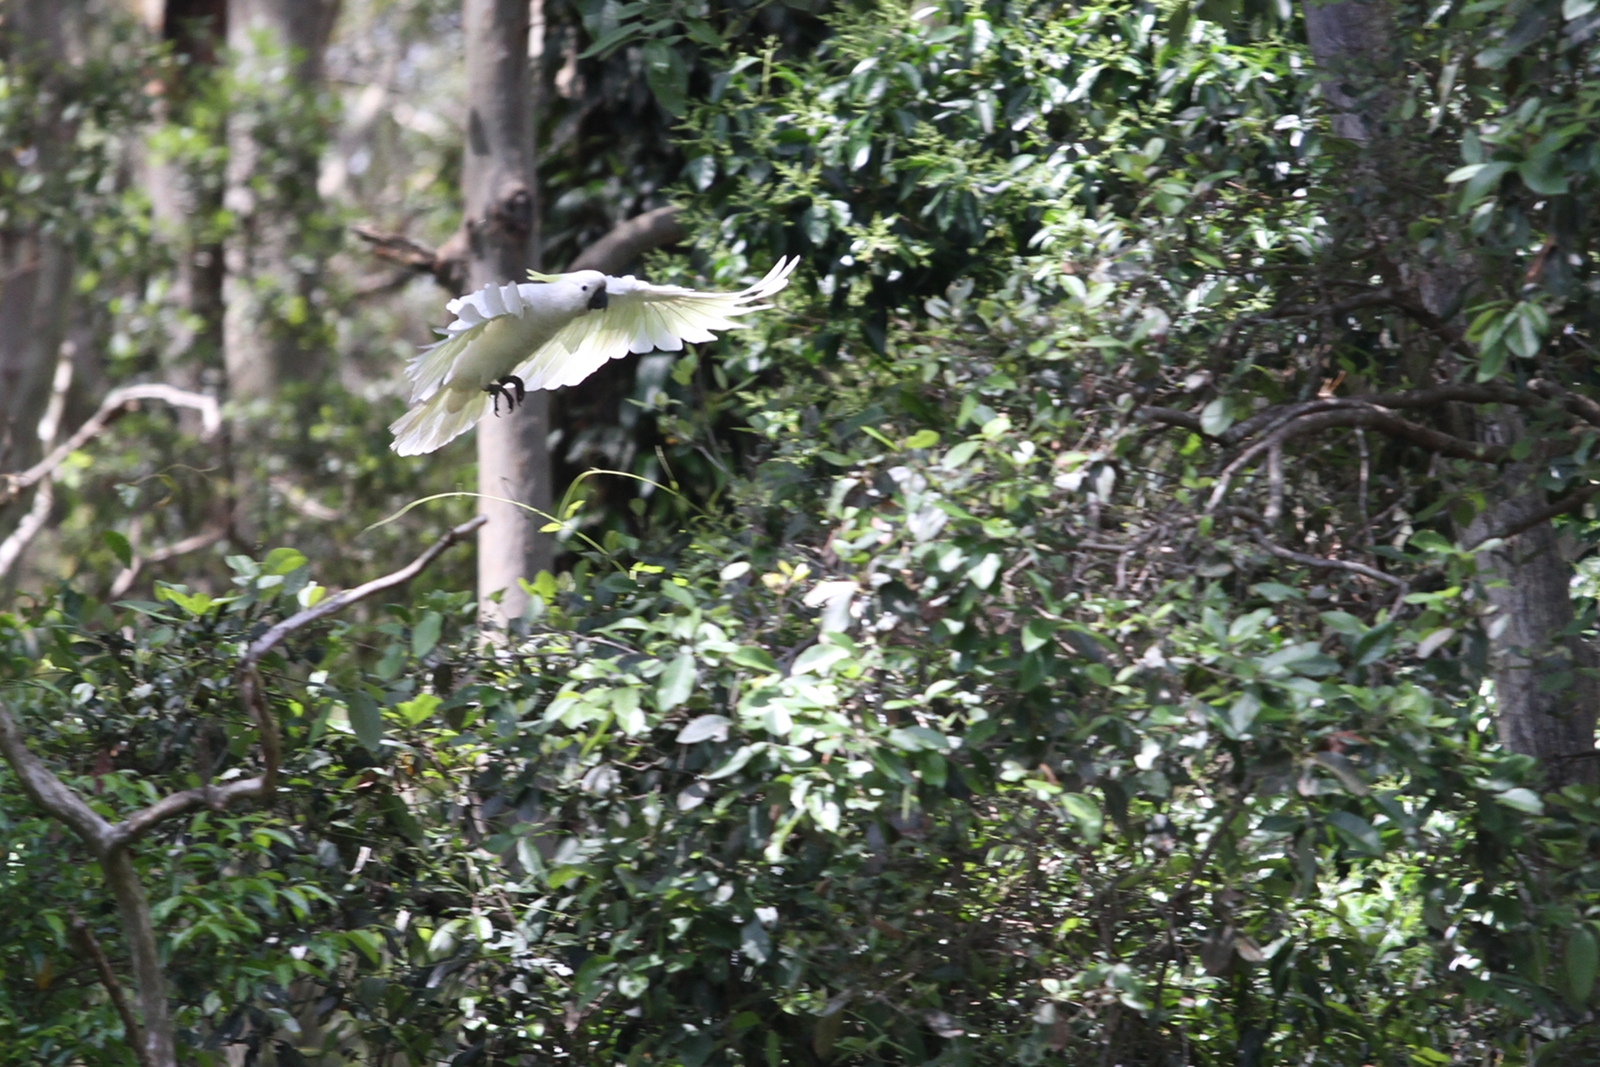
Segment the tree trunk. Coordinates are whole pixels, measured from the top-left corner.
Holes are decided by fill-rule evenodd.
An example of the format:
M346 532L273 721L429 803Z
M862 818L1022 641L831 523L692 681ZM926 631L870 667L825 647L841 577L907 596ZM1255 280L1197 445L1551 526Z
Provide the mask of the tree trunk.
M1600 666L1595 650L1579 636L1567 633L1575 618L1570 592L1572 566L1548 520L1509 539L1502 546L1477 553L1479 570L1492 611L1486 622L1489 634L1499 737L1507 749L1539 759L1546 788L1557 789L1569 784L1600 785L1600 765L1595 746L1597 713L1600 709L1600 681L1579 671ZM1549 498L1542 489L1516 495L1506 488L1535 484L1539 472L1526 465L1514 465L1505 472L1500 491L1489 494L1488 506L1466 529L1464 539L1469 544L1483 540L1496 529L1515 528L1518 516L1546 507ZM1492 443L1509 443L1522 433L1520 419L1509 417L1485 421L1478 436Z
M1508 750L1539 759L1547 789L1574 783L1600 784L1595 735L1600 705L1600 683L1575 669L1595 667L1600 659L1581 638L1565 634L1574 617L1569 588L1572 570L1548 521L1519 534L1504 546L1479 553L1478 565L1492 611L1487 621L1499 736ZM1308 44L1322 76L1322 93L1332 106L1334 133L1367 146L1351 175L1351 184L1381 186L1386 171L1402 172L1383 161L1409 150L1403 139L1384 136L1394 105L1393 25L1388 6L1380 0L1350 0L1326 5L1309 0L1303 5ZM1492 530L1514 528L1516 515L1532 513L1549 502L1543 490L1517 491L1536 482L1537 472L1523 464L1508 467L1489 490L1487 508L1460 534L1465 544L1481 542ZM1445 319L1457 315L1464 294L1473 284L1473 265L1462 256L1445 255L1412 271L1408 279L1429 311ZM1478 439L1508 446L1524 434L1524 425L1513 413L1476 418ZM1369 214L1368 223L1381 243L1404 232L1405 221ZM1364 207L1374 202L1370 188L1361 197Z
M181 326L169 350L163 354L162 378L171 385L196 391L206 385L207 370L220 370L223 350L224 288L224 248L200 221L215 218L222 207L222 191L188 170L183 161L157 156L146 151L140 163L156 230L173 247L175 267L169 299L196 323ZM195 122L193 98L214 77L227 36L227 0L167 0L148 13L151 31L161 37L183 61L166 83L157 105L157 122Z
M230 399L240 403L271 398L284 380L315 381L322 371L320 346L301 343L319 263L308 252L304 223L320 210L317 186L321 144L315 100L323 78L323 56L338 9L337 0L228 0L227 37L239 86L228 121L228 169L224 205L235 215L237 230L226 251L224 344Z
M463 21L468 84L468 121L463 172L464 207L469 238L469 287L520 280L536 260L533 121L528 55L530 20L529 0L463 0ZM538 532L551 508L548 391L532 391L515 413L483 420L477 430L479 511L490 519L478 536L478 591L484 624L500 625L520 615L528 600L517 582L551 566L551 538ZM498 607L490 599L499 594Z
M21 470L39 459L38 423L48 398L61 345L66 335L75 261L68 246L42 228L23 218L0 227L0 470ZM49 83L60 79L62 66L70 61L69 37L84 16L76 5L29 0L9 5L0 26L0 62ZM5 157L0 167L29 169L48 176L60 169L73 132L59 108L66 103L63 93L54 92L58 111L36 131L30 159ZM0 510L0 540L10 533L31 507L31 494Z

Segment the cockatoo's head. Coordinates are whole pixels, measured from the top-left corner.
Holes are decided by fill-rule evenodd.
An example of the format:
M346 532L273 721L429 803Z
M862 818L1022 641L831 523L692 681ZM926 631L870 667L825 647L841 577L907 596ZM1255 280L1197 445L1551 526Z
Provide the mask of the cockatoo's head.
M588 310L603 310L608 306L607 285L607 276L600 271L586 270L560 276L564 281L577 286L586 297L585 305Z
M552 275L529 271L529 278L539 286L524 294L527 299L549 302L573 314L580 314L587 310L604 310L608 305L607 276L599 271L587 270L557 275Z

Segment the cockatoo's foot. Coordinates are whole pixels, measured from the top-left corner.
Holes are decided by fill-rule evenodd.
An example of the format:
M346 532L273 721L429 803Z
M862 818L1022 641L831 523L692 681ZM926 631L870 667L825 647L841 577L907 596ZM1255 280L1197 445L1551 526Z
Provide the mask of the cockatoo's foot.
M499 416L498 406L503 397L508 405L508 410L513 411L525 400L526 388L521 378L515 375L507 375L484 387L484 391L492 396L494 415Z

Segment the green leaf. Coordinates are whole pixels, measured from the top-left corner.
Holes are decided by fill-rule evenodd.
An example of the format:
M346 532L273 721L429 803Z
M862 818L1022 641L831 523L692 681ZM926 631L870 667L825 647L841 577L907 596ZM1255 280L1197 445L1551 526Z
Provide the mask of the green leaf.
M708 780L714 780L731 776L740 770L753 758L757 750L756 746L746 745L737 750L718 768L704 777Z
M1059 799L1066 812L1074 821L1079 832L1090 845L1098 844L1103 831L1104 815L1099 805L1089 796L1077 793L1063 793Z
M1589 924L1580 922L1569 931L1565 948L1565 966L1568 988L1573 1004L1581 1006L1587 1002L1593 990L1600 961L1600 947Z
M696 680L696 660L692 654L681 654L672 660L662 673L657 685L655 696L658 709L663 712L669 711L684 703L691 693Z
M1261 702L1259 697L1253 690L1247 689L1238 696L1230 708L1228 718L1229 724L1236 735L1243 736L1253 724L1261 709Z
M124 535L112 530L107 530L102 533L102 540L113 552L126 569L132 566L132 552L130 543Z
M290 548L277 548L270 551L262 562L262 572L269 575L286 575L303 566L308 562L307 557L297 550Z
M645 68L646 82L662 108L675 117L681 117L686 113L689 72L686 64L675 48L665 40L649 40L641 50Z
M423 693L412 699L398 704L395 709L408 726L415 726L430 717L441 703L441 698L431 693Z
M982 442L973 440L969 440L954 445L944 454L940 465L949 470L954 470L966 464L973 456L981 446Z
M1540 797L1533 791L1524 787L1514 787L1495 794L1496 802L1512 809L1535 815L1542 815L1545 808Z
M926 449L936 447L940 441L940 433L930 429L923 429L908 437L901 446L906 450L919 449Z
M1496 188L1504 175L1512 169L1512 163L1499 161L1471 165L1457 170L1447 177L1447 181L1465 182L1461 206L1463 210L1471 207Z
M1049 643L1054 630L1054 624L1047 620L1035 619L1028 622L1023 629L1021 636L1021 644L1024 652L1033 652Z
M1206 404L1202 410L1200 418L1202 431L1209 436L1216 437L1225 432L1234 421L1231 406L1227 398L1219 397Z
M425 657L437 645L442 631L443 617L438 611L427 611L416 625L412 634L412 653L418 658Z
M1517 173L1525 185L1534 192L1546 196L1563 195L1568 191L1568 175L1561 166L1560 156L1553 153L1524 161L1517 166Z
M1355 814L1340 809L1327 814L1327 822L1349 843L1361 851L1373 856L1383 855L1383 848L1381 839L1376 829L1366 820Z
M758 965L766 962L771 953L771 940L765 929L758 920L753 919L746 924L741 932L740 947L741 954Z
M831 673L830 669L839 663L850 658L850 653L847 649L831 644L819 643L807 649L798 656L791 669L791 675L802 675L809 674L821 676Z
M345 936L348 944L357 949L374 965L378 965L382 958L382 940L371 931L359 929L348 931Z
M1001 560L1000 554L988 553L975 565L969 571L967 577L976 586L980 589L987 589L993 582L998 573Z
M728 657L734 663L751 669L771 673L778 672L778 665L767 651L760 648L748 646L741 646Z
M1516 355L1523 358L1533 358L1543 345L1541 322L1548 328L1548 318L1534 305L1524 303L1519 305L1507 316L1508 325L1504 335L1505 344Z
M379 751L384 735L384 726L380 708L375 700L366 692L358 690L350 695L347 704L349 722L358 740L362 745L375 754Z
M677 735L676 740L678 744L694 744L706 740L725 741L732 722L727 717L714 714L708 714L696 718L685 725Z

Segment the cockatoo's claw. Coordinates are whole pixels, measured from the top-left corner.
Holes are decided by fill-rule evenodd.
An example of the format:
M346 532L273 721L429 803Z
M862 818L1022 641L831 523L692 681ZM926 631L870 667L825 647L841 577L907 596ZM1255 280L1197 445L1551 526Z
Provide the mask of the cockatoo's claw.
M527 390L525 384L521 378L515 375L507 375L484 387L484 391L492 397L494 414L499 417L498 405L502 398L507 402L509 411L513 412L524 402Z

